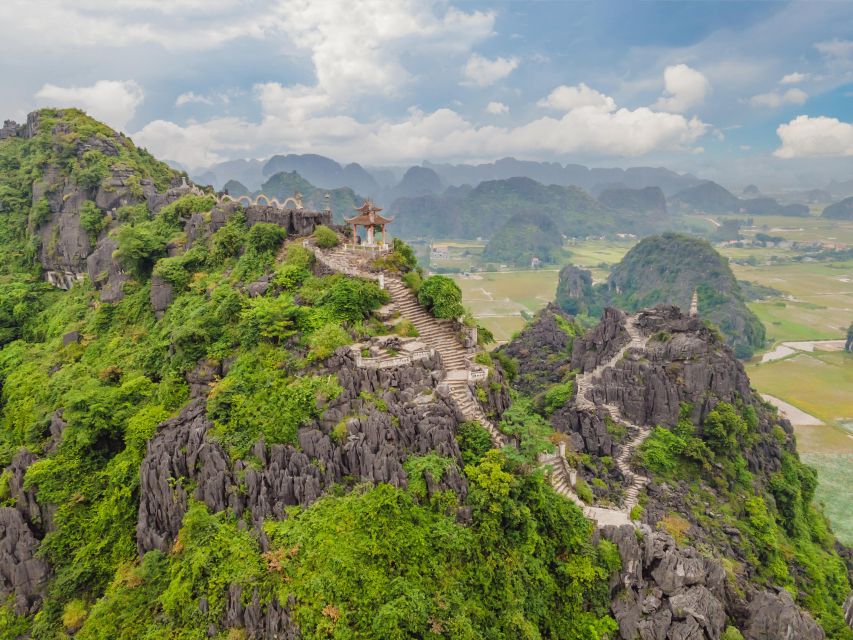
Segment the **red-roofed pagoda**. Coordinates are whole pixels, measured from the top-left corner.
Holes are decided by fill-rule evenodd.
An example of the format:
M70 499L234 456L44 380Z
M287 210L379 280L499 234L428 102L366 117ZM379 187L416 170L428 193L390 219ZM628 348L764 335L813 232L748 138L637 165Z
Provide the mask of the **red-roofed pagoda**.
M352 218L345 219L346 223L352 225L353 233L353 244L358 243L358 227L363 226L366 230L365 246L375 247L377 245L375 241L375 229L380 226L382 234L382 243L383 248L387 244L386 227L388 223L393 222L393 218L387 218L379 214L382 209L375 206L372 201L366 200L361 206L354 209L359 213Z

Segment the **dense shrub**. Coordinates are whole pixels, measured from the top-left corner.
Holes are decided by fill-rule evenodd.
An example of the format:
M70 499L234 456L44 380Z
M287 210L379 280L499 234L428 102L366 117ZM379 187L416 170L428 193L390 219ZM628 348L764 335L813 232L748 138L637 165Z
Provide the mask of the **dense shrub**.
M417 294L419 302L427 308L437 318L449 319L458 318L464 314L464 308L462 304L462 295L459 286L449 277L438 275L433 275L426 279L420 287Z
M574 380L569 380L565 382L553 385L542 394L540 402L536 403L544 415L549 416L562 407L574 396Z
M91 242L94 243L100 233L108 225L108 219L104 213L96 206L94 202L88 200L83 203L80 212L80 222L81 226L86 232Z
M115 253L116 258L120 261L123 267L139 278L144 278L150 273L156 261L165 255L167 244L173 232L153 219L133 225L127 224L120 227L117 234L118 248Z
M309 338L310 354L311 359L322 360L332 355L337 348L350 344L352 340L349 334L339 324L328 324L318 330Z
M417 295L420 288L422 284L422 278L419 272L415 271L411 271L404 274L402 278L405 285L416 295Z
M735 450L743 440L749 430L746 420L736 412L733 406L727 403L720 403L706 416L703 426L703 437L708 444L716 453L723 453Z
M323 225L318 225L315 230L313 236L318 247L326 249L333 248L339 244L339 240L337 234L331 229Z
M460 424L457 429L456 439L457 439L464 464L476 464L480 462L487 451L493 447L490 433L478 422L474 421L468 421Z
M278 250L286 238L286 231L276 224L268 223L258 223L251 227L248 236L248 244L250 248L260 253Z
M331 378L314 376L293 376L280 367L280 353L267 345L241 355L209 395L208 412L215 425L214 433L235 456L245 456L261 436L267 444L297 444L297 429L320 416L321 401L336 397L342 390Z
M330 282L323 289L317 303L327 307L339 318L343 320L356 321L366 318L370 312L384 304L390 299L387 292L379 288L377 284L371 281L337 275L329 278Z

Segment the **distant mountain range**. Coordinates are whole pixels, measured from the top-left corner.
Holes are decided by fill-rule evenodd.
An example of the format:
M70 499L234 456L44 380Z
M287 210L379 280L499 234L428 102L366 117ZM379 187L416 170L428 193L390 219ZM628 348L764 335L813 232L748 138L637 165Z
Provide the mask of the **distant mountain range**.
M289 154L274 156L267 160L234 160L216 164L193 176L196 181L220 188L230 179L237 180L253 191L258 189L267 178L282 171L295 171L319 188L333 188L348 186L360 193L377 198L425 195L409 191L406 183L431 184L431 193L440 193L446 186L477 185L483 182L525 176L541 183L580 187L595 194L612 187L638 189L653 186L658 187L668 196L702 181L690 174L680 174L665 168L643 167L623 168L589 168L584 165L529 161L506 158L494 162L474 165L460 164L437 164L426 162L401 173L383 168L367 169L356 163L342 165L331 158L314 154Z
M801 216L809 215L809 209L806 205L798 204L783 205L771 197L759 197L743 199L739 198L720 185L712 181L703 181L675 194L669 199L670 206L677 211L685 213L698 213L721 214L741 213L749 215L768 215Z

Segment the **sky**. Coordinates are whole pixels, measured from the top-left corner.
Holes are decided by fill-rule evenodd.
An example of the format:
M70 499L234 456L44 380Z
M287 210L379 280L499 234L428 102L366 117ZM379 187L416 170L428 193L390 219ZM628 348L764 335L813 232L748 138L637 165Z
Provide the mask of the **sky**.
M29 111L42 106L77 106L125 133L157 155L194 171L231 158L264 158L277 153L317 153L367 166L409 165L424 162L483 162L507 156L601 166L664 166L737 186L753 183L774 188L823 186L831 179L853 179L853 2L572 1L500 2L405 0L2 0L0 24L11 25L0 38L0 115L22 122Z

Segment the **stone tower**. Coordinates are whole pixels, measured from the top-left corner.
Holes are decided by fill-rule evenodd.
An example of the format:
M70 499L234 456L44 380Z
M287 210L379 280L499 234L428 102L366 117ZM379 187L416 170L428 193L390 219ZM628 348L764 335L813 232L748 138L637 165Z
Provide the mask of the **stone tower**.
M689 317L698 317L698 290L694 289L691 302L689 313Z

